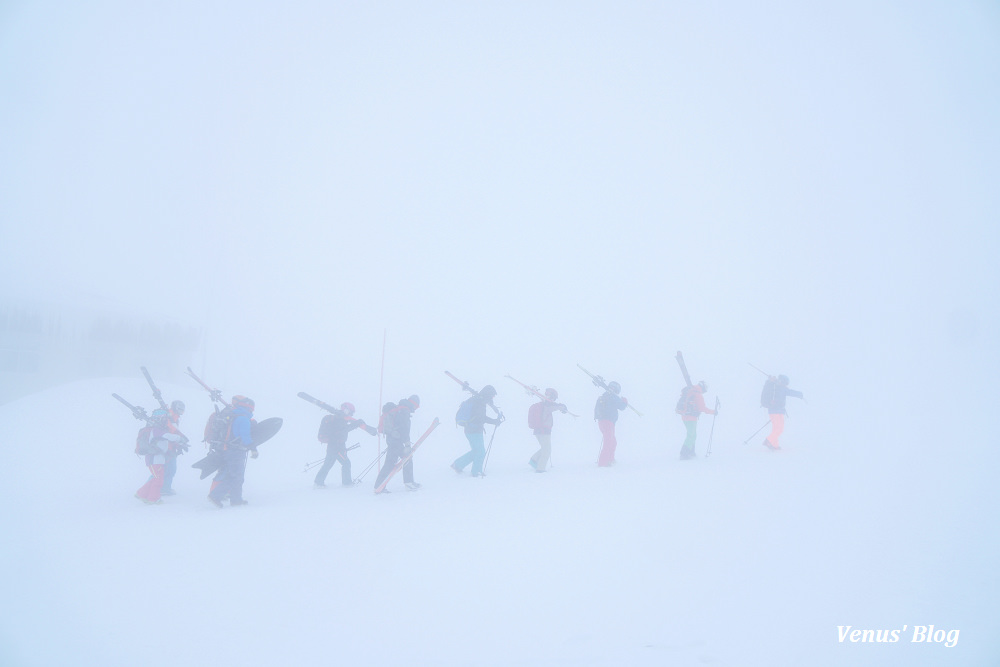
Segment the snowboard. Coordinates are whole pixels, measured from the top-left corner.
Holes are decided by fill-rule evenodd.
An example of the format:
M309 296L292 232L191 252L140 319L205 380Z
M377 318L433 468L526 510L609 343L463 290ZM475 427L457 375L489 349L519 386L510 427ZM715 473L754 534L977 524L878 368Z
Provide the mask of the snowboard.
M280 429L284 423L282 418L275 417L266 419L260 422L251 423L251 433L252 443L251 448L255 448L272 438ZM201 469L200 480L220 469L224 459L222 449L211 449L206 457L192 464L192 468Z

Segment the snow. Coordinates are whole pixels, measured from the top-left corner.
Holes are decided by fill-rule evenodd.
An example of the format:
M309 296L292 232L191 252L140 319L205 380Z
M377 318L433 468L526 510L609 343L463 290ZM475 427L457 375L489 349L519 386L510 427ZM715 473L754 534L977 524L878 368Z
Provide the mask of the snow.
M988 664L999 655L996 636L998 579L993 560L997 523L996 452L970 448L931 458L857 449L803 436L805 424L823 413L821 405L796 403L785 436L785 451L776 454L727 436L720 413L710 458L704 456L711 418L700 421L699 459L682 463L675 457L684 433L680 421L647 412L643 420L664 419L668 436L656 442L634 438L638 417L626 411L619 422L619 464L610 470L594 466L598 433L592 421L556 415L552 471L535 475L526 464L535 444L522 419L531 400L517 391L500 392L508 420L498 431L485 480L456 475L447 464L464 450L464 437L450 422L462 392L443 376L414 416L414 431L422 432L435 415L443 421L415 457L419 492L406 492L398 475L385 496L371 494L374 472L358 487L315 490L301 466L324 453L314 434L323 412L292 395L257 395L257 417L283 416L286 425L248 466L245 490L250 506L218 510L205 500L209 483L191 469L202 444L181 458L173 496L158 506L145 506L131 497L147 475L131 451L138 422L110 396L112 391L147 407L152 403L142 378L111 378L71 383L0 406L6 436L0 475L1 529L6 546L0 550L0 665L299 665L408 663L426 665L884 665ZM961 630L956 647L911 642L909 629L893 644L838 642L838 626L894 629L907 624ZM188 403L181 428L196 442L211 403L198 386L163 384L164 396ZM358 433L362 448L351 453L356 473L375 455L375 439Z

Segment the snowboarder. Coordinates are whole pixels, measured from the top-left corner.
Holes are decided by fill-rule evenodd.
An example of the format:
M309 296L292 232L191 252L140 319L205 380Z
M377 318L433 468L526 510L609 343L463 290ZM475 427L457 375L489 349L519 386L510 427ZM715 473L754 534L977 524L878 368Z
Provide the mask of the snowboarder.
M420 405L419 395L412 395L408 398L401 399L396 407L383 414L382 427L386 437L386 459L375 481L375 488L378 489L400 459L410 454L410 431L412 414ZM414 481L413 463L411 458L402 468L404 483L407 490L415 491L423 486ZM388 489L383 489L380 493L388 493Z
M770 375L762 390L761 407L767 408L772 427L770 434L766 437L762 444L773 451L780 450L779 439L783 431L786 412L785 405L787 396L804 398L803 392L788 389L789 378L783 374L776 377Z
M148 480L135 494L136 498L147 504L162 504L161 491L163 486L166 455L171 446L183 442L183 436L169 431L168 422L169 417L167 410L160 408L153 411L150 420L152 430L149 435L148 453L145 457L145 462L151 474Z
M547 388L544 393L546 399L534 404L529 408L528 421L539 444L539 450L529 459L529 464L538 473L545 473L551 453L551 435L553 424L553 411L558 410L564 414L568 413L567 406L555 402L558 397L557 391L552 388Z
M493 400L498 393L492 385L488 385L462 403L456 416L457 424L463 426L465 435L470 445L470 451L456 459L450 466L459 474L471 463L471 473L473 477L482 476L486 454L484 440L484 424L488 423L498 426L504 421L502 414L493 405ZM496 411L498 416L494 418L487 416L486 409L489 404Z
M188 451L188 444L177 443L176 445L171 445L166 455L163 484L161 495L168 496L177 495L172 488L172 482L177 470L177 457ZM179 400L174 400L170 405L168 417L168 427L171 433L179 434L179 421L185 410L185 404Z
M598 467L609 467L615 465L615 455L617 444L615 433L615 425L618 418L618 412L624 410L628 405L627 399L620 396L621 386L617 381L610 381L607 386L607 390L596 400L594 415L602 435L602 446L599 456Z
M327 443L326 457L324 462L317 474L314 481L316 488L325 488L325 478L336 462L341 462L342 486L353 486L350 460L347 455L346 445L349 432L357 428L361 428L371 435L377 435L377 430L373 427L368 425L362 420L354 418L355 406L347 401L340 405L340 411L324 416L321 422L318 435L318 441Z
M246 396L236 395L231 399L232 411L232 420L229 428L229 432L222 445L222 464L208 497L210 502L220 508L223 508L223 500L228 496L230 500L230 506L239 506L248 504L242 495L248 451L251 458L257 458L258 454L257 449L253 446L252 431L252 417L255 406L254 401Z
M697 423L701 413L716 415L717 411L706 407L704 400L704 392L708 390L705 380L695 384L684 387L677 411L681 415L687 434L680 451L679 460L687 460L695 457L695 448L697 436Z

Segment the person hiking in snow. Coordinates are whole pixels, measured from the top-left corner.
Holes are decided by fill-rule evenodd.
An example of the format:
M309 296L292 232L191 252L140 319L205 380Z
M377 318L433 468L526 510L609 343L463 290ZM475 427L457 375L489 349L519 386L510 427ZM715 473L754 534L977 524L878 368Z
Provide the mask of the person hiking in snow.
M316 488L325 488L325 478L336 462L341 462L342 486L353 486L351 471L351 462L347 455L347 450L346 446L348 435L354 429L361 428L371 435L377 435L377 430L373 427L368 425L362 420L354 418L355 408L353 404L346 402L340 406L340 411L324 416L321 422L318 434L319 441L327 444L325 461L315 477L314 483Z
M410 431L412 414L420 405L419 395L412 395L408 398L401 399L395 408L391 409L383 415L382 428L386 436L387 449L385 462L376 479L374 487L378 489L400 459L410 455ZM402 467L404 483L407 490L415 491L423 486L414 481L413 463L412 458ZM387 488L380 493L389 493Z
M459 474L471 463L471 474L475 477L483 475L483 468L486 455L484 441L484 425L488 423L498 426L504 421L504 417L492 403L498 391L491 385L486 385L481 391L464 401L456 418L458 425L464 426L464 433L470 444L470 451L456 459L450 466ZM488 405L496 411L498 416L494 418L489 417L486 411Z
M164 470L167 453L171 446L187 441L182 435L170 432L168 424L169 415L167 410L160 408L153 411L151 417L151 426L152 430L149 435L149 444L145 458L145 462L151 474L148 480L135 494L136 498L147 504L162 504L161 494L164 478Z
M553 414L557 409L564 414L568 413L567 406L555 402L558 397L557 391L552 388L547 388L544 393L546 400L540 401L529 408L528 421L539 444L539 450L529 459L529 464L538 473L545 473L551 454L551 435L553 424Z
M222 465L207 499L217 507L222 508L224 499L228 496L230 500L230 506L239 506L248 504L242 495L248 451L251 457L257 458L259 452L253 447L252 432L252 417L255 406L254 401L246 396L236 395L231 400L233 411L228 436L222 444Z
M160 495L171 496L177 494L172 488L172 482L177 470L177 459L179 455L187 452L189 445L185 443L172 444L167 453L164 471L163 487ZM179 421L185 410L185 404L179 400L174 400L171 404L168 413L168 427L171 433L180 434L179 427Z
M770 375L762 390L761 407L767 408L772 427L770 434L766 437L762 444L772 450L780 450L779 439L784 429L784 421L787 413L785 407L786 397L805 398L802 392L788 388L789 378L783 374L776 377Z
M628 405L627 399L620 396L621 386L617 381L610 381L607 386L607 390L596 400L594 415L594 419L598 421L598 425L602 435L602 446L599 456L598 467L609 467L615 465L615 455L617 444L615 429L619 411L624 410Z
M676 411L680 414L687 432L686 437L682 445L679 456L680 460L687 460L695 457L697 423L701 413L716 415L717 411L706 407L704 400L704 392L708 390L705 381L701 381L696 384L685 386Z

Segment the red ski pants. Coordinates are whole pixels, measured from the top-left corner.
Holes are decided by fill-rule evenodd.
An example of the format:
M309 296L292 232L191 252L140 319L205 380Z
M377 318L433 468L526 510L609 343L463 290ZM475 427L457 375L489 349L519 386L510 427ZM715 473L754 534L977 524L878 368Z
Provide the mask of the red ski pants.
M598 465L603 467L611 465L615 460L615 454L617 443L615 432L615 423L609 420L598 420L598 425L603 437L602 442L602 448L599 457Z
M781 414L770 414L769 416L772 426L771 433L766 437L773 447L778 448L779 446L779 439L784 429L784 419L785 415Z
M137 491L136 496L148 502L155 502L160 499L164 478L164 464L153 464L148 466L151 473L149 480Z

